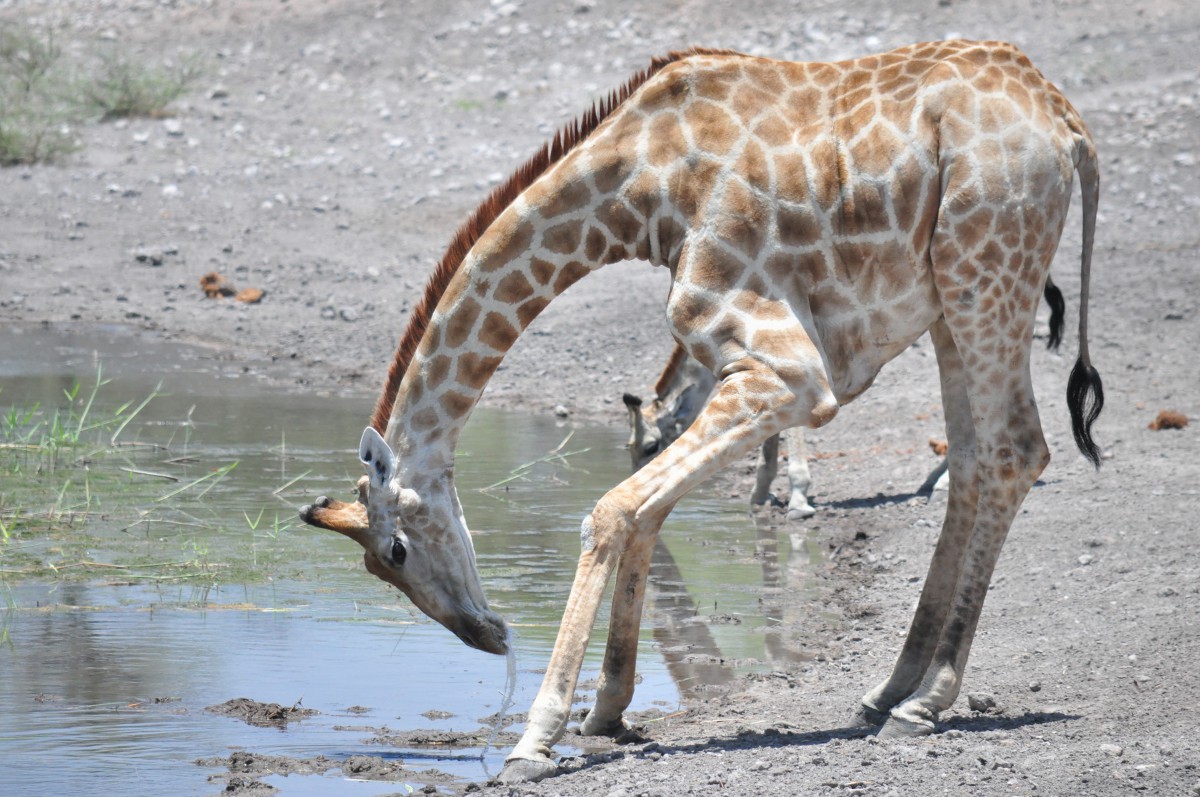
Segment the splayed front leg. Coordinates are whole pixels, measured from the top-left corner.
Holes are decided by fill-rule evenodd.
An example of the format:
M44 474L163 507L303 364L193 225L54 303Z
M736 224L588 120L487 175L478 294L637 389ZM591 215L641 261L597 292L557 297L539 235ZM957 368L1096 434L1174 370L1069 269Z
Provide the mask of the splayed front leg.
M630 525L625 518L602 500L584 522L581 532L582 551L569 599L543 682L529 712L525 733L508 757L499 778L504 784L541 780L556 773L558 767L553 760L552 747L563 734L587 645L603 593L627 537Z
M627 548L622 552L616 578L606 651L598 686L595 705L580 726L581 735L619 737L632 727L622 716L631 701L634 692L638 639L647 579L658 529L667 513L663 512L656 522L639 519L639 525L653 525L653 531L636 530Z

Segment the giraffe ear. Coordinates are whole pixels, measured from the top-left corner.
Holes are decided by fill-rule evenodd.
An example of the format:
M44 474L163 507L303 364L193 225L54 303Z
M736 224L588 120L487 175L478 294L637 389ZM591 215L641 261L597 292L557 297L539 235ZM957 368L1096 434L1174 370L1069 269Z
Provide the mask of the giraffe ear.
M373 427L366 427L360 440L359 451L359 458L367 469L371 488L382 488L392 481L396 468L396 459L390 447Z

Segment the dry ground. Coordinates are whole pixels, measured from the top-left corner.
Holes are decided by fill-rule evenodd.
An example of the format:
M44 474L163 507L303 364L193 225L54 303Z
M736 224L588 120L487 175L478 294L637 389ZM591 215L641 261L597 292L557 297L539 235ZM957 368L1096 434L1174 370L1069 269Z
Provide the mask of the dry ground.
M0 25L23 19L56 24L72 46L110 44L151 61L195 52L210 70L170 122L141 120L84 127L82 152L66 164L0 171L0 320L130 324L167 337L216 343L235 367L261 371L269 360L288 365L286 390L373 391L427 270L462 216L551 132L656 54L695 43L786 58L827 60L950 35L1014 40L1065 91L1089 123L1101 154L1103 194L1092 293L1092 349L1109 401L1096 431L1108 458L1098 475L1073 451L1062 394L1073 352L1035 354L1036 385L1054 460L1017 518L984 613L964 691L992 695L1000 709L978 714L960 700L939 737L902 743L846 738L838 731L860 694L884 675L899 647L940 520L941 504L904 496L932 464L923 447L941 423L931 349L920 344L884 372L875 388L814 437L819 528L835 544L857 538L830 577L830 594L845 619L826 639L831 655L801 670L748 680L646 731L653 741L569 767L577 771L516 792L534 794L1053 794L1200 794L1200 747L1195 732L1200 695L1200 565L1194 551L1197 496L1195 428L1153 432L1146 427L1163 408L1198 416L1197 398L1200 109L1200 11L1192 0L942 0L785 3L780 0L666 2L567 0L365 2L0 0ZM670 347L661 318L667 275L633 263L586 279L553 304L512 352L484 401L545 412L562 403L577 415L623 424L620 392L645 389ZM1070 326L1077 307L1079 223L1073 212L1053 274L1067 295ZM198 279L212 269L267 296L257 306L203 298Z

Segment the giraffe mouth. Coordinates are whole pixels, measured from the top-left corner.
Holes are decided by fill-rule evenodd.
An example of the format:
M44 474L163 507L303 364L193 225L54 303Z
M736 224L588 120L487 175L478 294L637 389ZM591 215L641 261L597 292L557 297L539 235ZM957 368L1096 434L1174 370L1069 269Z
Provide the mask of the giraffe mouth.
M509 649L509 630L503 618L488 609L476 614L460 615L454 626L446 625L458 638L471 648L498 655L505 655Z

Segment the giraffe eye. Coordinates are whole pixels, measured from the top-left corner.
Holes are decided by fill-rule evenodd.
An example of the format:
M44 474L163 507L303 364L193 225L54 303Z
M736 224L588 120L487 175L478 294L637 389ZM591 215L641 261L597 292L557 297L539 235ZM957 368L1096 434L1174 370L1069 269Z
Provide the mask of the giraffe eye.
M659 450L659 442L655 440L651 440L644 444L642 450L644 455L648 456L655 455Z
M401 539L398 537L393 539L391 553L391 558L394 565L398 567L403 566L407 555L406 547Z

